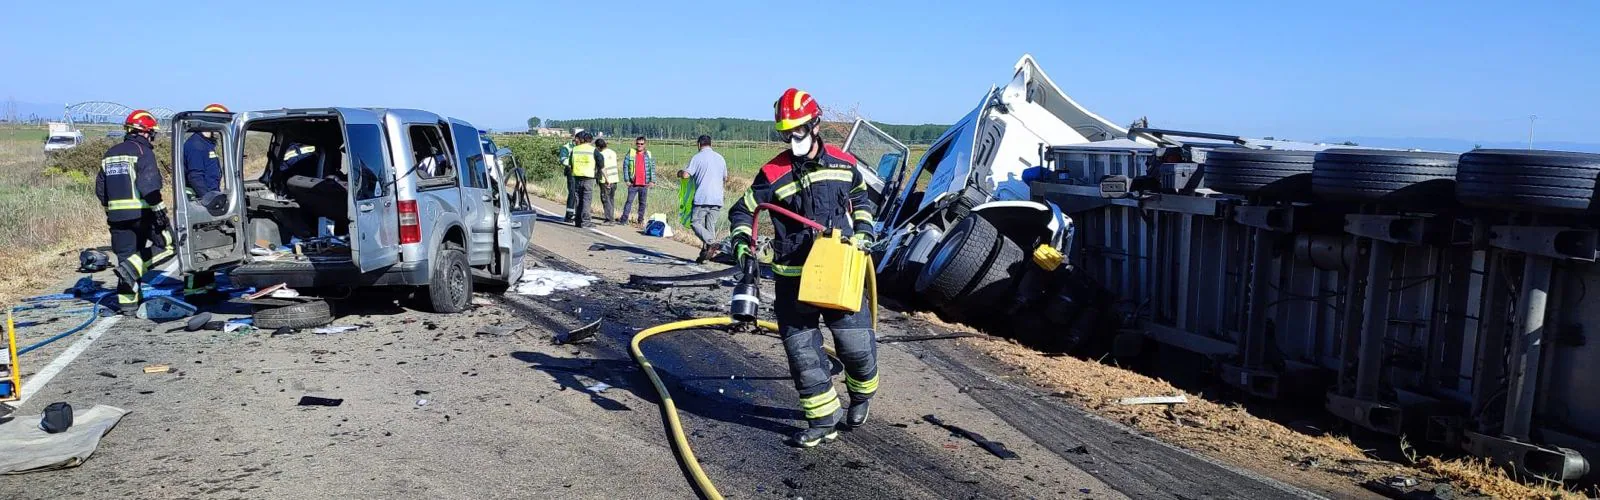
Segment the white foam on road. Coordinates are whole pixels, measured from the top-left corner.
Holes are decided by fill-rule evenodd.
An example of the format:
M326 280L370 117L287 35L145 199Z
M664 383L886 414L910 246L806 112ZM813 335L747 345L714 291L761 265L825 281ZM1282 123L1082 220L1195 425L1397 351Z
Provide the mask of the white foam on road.
M122 320L122 316L118 315L105 318L97 319L95 324L75 342L42 369L24 381L19 400L15 403L15 407L21 407L30 398L44 388L52 379L58 375L89 348L94 342L107 333ZM169 276L177 271L177 264L173 263L161 269L162 275Z
M526 271L514 290L520 294L542 296L549 295L553 292L571 290L588 286L599 280L598 277L549 269L531 269Z

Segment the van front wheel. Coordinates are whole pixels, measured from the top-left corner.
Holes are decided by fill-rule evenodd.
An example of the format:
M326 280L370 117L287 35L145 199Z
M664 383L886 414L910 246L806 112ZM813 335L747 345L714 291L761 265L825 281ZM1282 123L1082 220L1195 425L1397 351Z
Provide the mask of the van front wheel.
M465 254L458 248L450 247L442 250L434 261L427 292L430 311L438 313L456 313L465 310L470 304L473 288L471 271Z

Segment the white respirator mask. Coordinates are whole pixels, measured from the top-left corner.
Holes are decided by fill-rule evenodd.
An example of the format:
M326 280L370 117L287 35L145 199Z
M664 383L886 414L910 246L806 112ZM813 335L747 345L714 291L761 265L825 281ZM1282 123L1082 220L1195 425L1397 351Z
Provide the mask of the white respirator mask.
M803 127L787 134L791 145L791 153L796 156L805 156L810 154L813 148L815 140L815 134L811 132L808 128Z

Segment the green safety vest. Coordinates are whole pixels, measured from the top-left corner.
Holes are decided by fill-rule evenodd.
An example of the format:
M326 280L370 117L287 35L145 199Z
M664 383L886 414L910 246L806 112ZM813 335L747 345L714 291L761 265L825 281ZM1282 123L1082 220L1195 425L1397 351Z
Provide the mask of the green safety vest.
M620 167L617 154L613 149L608 148L601 151L605 163L601 169L603 182L610 184L615 184L619 182Z
M571 151L571 159L572 175L575 177L584 177L591 178L595 177L596 171L596 164L594 155L595 147L591 144L586 144L575 145Z

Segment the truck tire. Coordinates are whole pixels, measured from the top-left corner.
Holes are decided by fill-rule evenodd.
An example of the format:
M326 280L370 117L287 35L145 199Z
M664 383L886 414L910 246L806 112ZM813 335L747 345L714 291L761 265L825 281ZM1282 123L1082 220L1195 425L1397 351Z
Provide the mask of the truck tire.
M933 305L960 322L979 317L968 312L990 310L1016 287L1011 273L1016 264L1022 261L1024 254L1015 243L1000 235L994 225L982 217L968 216L959 222L943 239L917 277L915 289Z
M1458 158L1457 154L1345 149L1331 149L1319 153L1315 156L1313 179L1313 191L1319 198L1349 202L1387 204L1407 208L1427 209L1453 207Z
M297 328L310 328L326 325L334 320L329 302L322 300L303 300L296 303L285 305L262 307L255 310L253 314L253 326L260 329Z
M426 288L429 310L436 313L455 313L463 311L470 305L473 289L473 279L465 253L456 246L444 247L434 261L429 284Z
M1600 210L1595 204L1597 184L1596 179L1600 177L1600 154L1551 151L1481 149L1462 154L1460 162L1456 192L1459 201L1468 206L1530 212L1583 215L1594 214Z
M1313 162L1317 153L1305 151L1257 150L1249 149L1218 149L1207 152L1204 165L1204 186L1223 193L1245 196L1257 196L1284 199L1300 199L1310 195L1313 172Z

